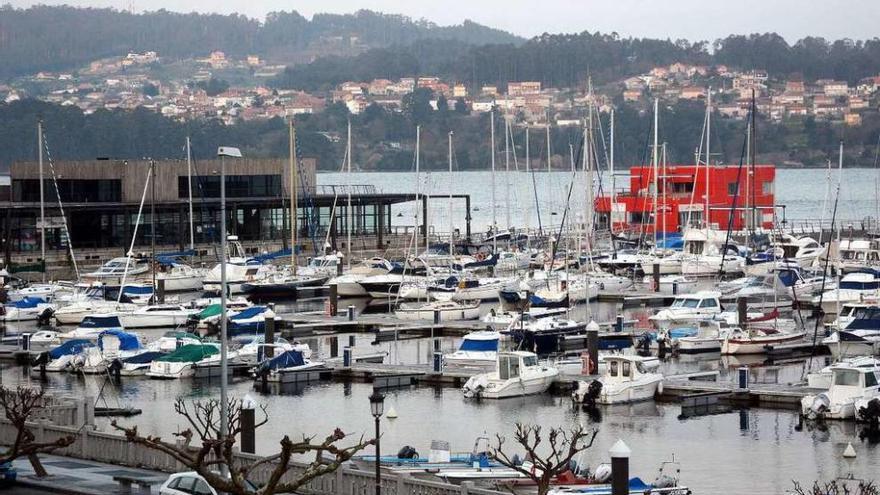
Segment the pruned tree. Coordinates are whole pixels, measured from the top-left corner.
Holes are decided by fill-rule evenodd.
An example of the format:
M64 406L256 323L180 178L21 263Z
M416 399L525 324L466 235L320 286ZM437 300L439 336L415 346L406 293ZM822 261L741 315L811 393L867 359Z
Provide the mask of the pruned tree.
M796 495L880 495L880 491L873 481L855 480L848 480L854 483L839 482L836 480L831 482L821 483L816 480L810 488L804 488L797 481L793 481L794 488L793 493Z
M357 442L349 446L338 445L349 436L338 428L318 443L313 436L304 436L298 441L293 441L286 435L280 440L280 451L276 454L260 458L253 462L242 463L236 458L235 443L242 430L241 414L242 406L241 400L229 399L227 411L228 435L221 432L221 402L216 399L205 401L196 401L189 405L180 397L174 404L175 412L184 418L190 426L174 435L182 440L173 444L165 442L158 436L142 436L136 426L124 427L112 422L113 427L123 432L129 441L169 455L188 469L197 472L214 489L234 495L268 495L297 492L312 480L335 471L358 452L375 443L375 439L365 440L361 437ZM257 470L266 468L271 470L265 482L254 493L250 478ZM291 462L294 455L311 455L315 457L303 470L294 472ZM255 424L256 428L265 425L269 418L265 408L261 406L262 419Z
M490 446L490 455L497 462L526 476L536 483L539 495L544 495L549 491L552 480L569 469L572 459L581 452L591 447L598 432L596 429L588 430L580 425L569 430L558 428L550 428L545 445L542 427L538 425L516 423L513 439L516 444L525 450L526 459L531 462L531 466L525 466L505 451L506 438L498 433L494 446Z
M44 391L25 387L19 387L15 389L0 386L0 406L3 410L5 417L16 430L16 435L10 446L0 454L0 463L6 463L22 457L27 457L31 463L37 476L42 477L48 474L38 459L38 454L49 453L72 444L77 438L73 435L63 436L49 442L37 442L34 434L27 424L33 420L33 415L45 405Z

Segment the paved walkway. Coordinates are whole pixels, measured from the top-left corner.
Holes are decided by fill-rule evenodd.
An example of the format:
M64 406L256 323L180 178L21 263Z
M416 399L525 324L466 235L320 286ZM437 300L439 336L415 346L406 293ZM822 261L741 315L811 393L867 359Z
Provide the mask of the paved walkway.
M151 492L158 495L158 488L168 475L164 473L131 468L59 456L46 455L41 457L43 465L49 474L47 478L40 479L35 477L31 464L27 459L19 459L14 462L14 466L18 469L18 480L20 485L61 493L68 493L82 495L99 495L128 493L123 490L121 485L113 480L113 476L124 476L156 480ZM135 485L131 489L134 494L147 492L139 492L140 487Z

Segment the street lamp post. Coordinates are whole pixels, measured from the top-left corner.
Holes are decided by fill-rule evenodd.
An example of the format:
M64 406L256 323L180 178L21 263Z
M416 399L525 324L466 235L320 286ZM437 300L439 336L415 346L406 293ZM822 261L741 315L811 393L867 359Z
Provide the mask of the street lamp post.
M225 168L225 157L241 158L242 154L237 147L218 147L217 155L220 159L221 225L220 224L221 247L220 251L221 283L220 299L221 309L220 321L221 325L221 334L220 339L221 353L221 388L220 435L223 439L229 434L228 415L228 355L226 306L227 290L226 265L227 260L226 245L227 238L226 227Z
M375 495L381 495L380 454L380 419L384 411L384 396L374 389L373 393L369 397L371 412L375 421L375 429L376 433L375 440L375 455L376 459L375 464Z

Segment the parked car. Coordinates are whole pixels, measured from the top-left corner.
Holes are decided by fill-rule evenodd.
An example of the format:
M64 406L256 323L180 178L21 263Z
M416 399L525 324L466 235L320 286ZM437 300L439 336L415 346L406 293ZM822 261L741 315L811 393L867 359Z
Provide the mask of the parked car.
M168 479L159 487L159 495L223 495L219 492L209 485L202 476L195 472L184 472L170 475ZM249 492L256 493L257 487L249 481L247 483Z

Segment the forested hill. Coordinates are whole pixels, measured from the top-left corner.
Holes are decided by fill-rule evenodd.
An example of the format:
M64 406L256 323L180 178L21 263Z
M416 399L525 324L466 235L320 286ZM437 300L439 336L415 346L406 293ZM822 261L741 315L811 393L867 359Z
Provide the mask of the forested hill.
M826 78L856 82L860 79L880 73L880 38L862 41L844 40L830 41L816 37L808 37L791 44L775 33L730 36L714 41L710 51L708 42L632 38L609 34L584 32L576 34L545 34L518 45L480 45L423 40L407 45L396 45L378 48L350 57L333 56L320 58L309 64L289 67L275 82L282 87L310 90L326 89L345 80L366 80L428 74L451 80L465 81L475 87L485 84L503 84L509 81L541 81L546 87L572 87L585 84L589 74L595 82L603 83L646 72L653 67L678 62L697 64L723 64L744 70L763 69L777 77L796 74L809 80Z
M0 78L31 73L75 68L103 57L124 55L130 51L156 50L161 56L178 57L203 56L216 49L238 57L250 54L279 56L292 55L311 47L317 56L334 48L331 39L348 48L363 49L410 43L427 38L456 40L473 44L506 43L518 44L525 40L505 32L468 21L456 26L441 26L425 21L417 21L404 16L383 14L365 10L350 14L316 14L310 21L295 11L270 13L264 22L238 15L184 14L162 10L140 14L132 14L111 9L77 8L66 6L36 6L26 9L17 9L5 4L0 10Z

